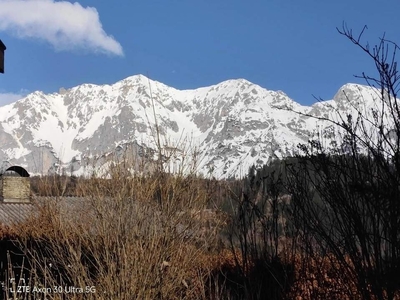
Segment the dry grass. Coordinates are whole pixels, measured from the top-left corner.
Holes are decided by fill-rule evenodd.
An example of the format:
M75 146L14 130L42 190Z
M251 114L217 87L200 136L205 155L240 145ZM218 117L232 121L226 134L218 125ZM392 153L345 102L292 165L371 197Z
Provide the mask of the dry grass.
M198 299L207 293L201 290L201 281L206 277L211 267L209 262L215 251L214 247L221 222L206 214L216 215L207 207L210 196L196 177L171 176L161 174L145 177L129 177L114 171L109 179L93 178L79 182L76 188L85 202L84 211L81 206L75 207L73 211L66 211L60 204L63 200L55 198L44 204L39 205L40 215L17 227L17 235L31 262L30 268L34 268L34 286L54 287L53 286L95 287L96 293L68 295L68 299ZM45 296L49 299L61 299L62 295L53 293Z
M207 208L208 194L200 180L193 178L166 177L136 178L105 181L99 179L87 180L80 188L91 209L74 218L58 207L56 202L40 206L41 214L14 228L2 228L3 237L19 238L21 247L25 250L30 263L25 265L32 280L31 287L51 287L55 286L94 287L96 293L52 294L45 295L48 299L241 299L241 278L237 266L242 264L242 257L238 251L215 246L221 229L227 221ZM294 282L285 298L290 299L362 299L353 283L331 256L303 256L298 252L294 257L288 252L292 245L288 240L281 239L282 249L280 254L282 261L289 264L294 261ZM257 273L258 262L252 260L245 276L254 280L266 275ZM37 294L23 299L40 299Z

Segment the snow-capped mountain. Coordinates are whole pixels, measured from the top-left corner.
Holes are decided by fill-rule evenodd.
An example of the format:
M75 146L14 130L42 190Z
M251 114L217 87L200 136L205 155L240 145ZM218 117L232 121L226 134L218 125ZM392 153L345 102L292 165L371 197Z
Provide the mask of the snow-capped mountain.
M0 107L0 160L5 164L21 165L34 174L44 174L62 169L77 174L85 174L92 167L106 164L106 157L112 154L119 155L128 152L140 157L148 156L154 158L158 152L157 144L161 146L163 153L173 152L174 162L182 165L182 160L196 164L198 173L218 178L239 177L245 175L251 165L262 165L272 158L293 155L299 143L304 143L318 131L319 123L314 118L302 116L294 111L331 118L334 108L345 113L355 108L350 105L372 105L375 92L369 87L352 84L344 85L332 100L315 104L309 107L298 104L281 91L270 91L243 79L225 81L216 85L190 90L178 90L137 74L111 85L84 84L67 90L61 89L59 93L49 94L35 92L12 104Z

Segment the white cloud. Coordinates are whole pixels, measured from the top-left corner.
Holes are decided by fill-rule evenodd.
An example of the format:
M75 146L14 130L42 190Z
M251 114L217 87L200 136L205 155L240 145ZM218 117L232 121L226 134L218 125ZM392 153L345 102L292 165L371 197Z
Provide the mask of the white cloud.
M35 38L47 41L58 50L86 49L92 51L118 55L123 56L123 51L122 46L111 36L104 31L101 24L97 10L92 7L83 7L77 2L73 3L66 1L42 0L0 0L0 30L9 32L16 35L20 38Z
M3 106L14 102L25 97L28 91L22 90L20 92L16 93L0 93L0 106Z

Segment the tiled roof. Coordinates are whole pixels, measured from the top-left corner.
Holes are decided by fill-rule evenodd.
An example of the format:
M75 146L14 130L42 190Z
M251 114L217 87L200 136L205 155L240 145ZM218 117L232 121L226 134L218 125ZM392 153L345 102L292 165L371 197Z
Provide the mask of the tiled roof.
M16 223L19 223L25 220L30 216L36 211L37 211L36 207L32 204L30 203L8 203L0 202L0 223L4 225L10 226Z
M82 216L87 215L90 208L89 202L87 198L79 197L40 197L34 196L31 203L8 203L0 202L0 224L10 226L24 221L35 214L39 214L39 208L45 205L49 205L53 207L56 207L62 216L71 220L79 220Z

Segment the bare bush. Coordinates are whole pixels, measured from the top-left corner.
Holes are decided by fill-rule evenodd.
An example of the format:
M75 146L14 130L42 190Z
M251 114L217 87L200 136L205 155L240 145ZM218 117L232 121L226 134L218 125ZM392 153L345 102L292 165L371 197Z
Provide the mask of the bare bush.
M395 299L400 289L400 282L397 275L400 271L400 218L400 170L399 152L400 132L400 111L397 98L400 78L397 70L396 53L399 48L396 44L383 38L376 46L362 45L361 40L364 29L358 37L344 25L339 32L364 51L376 65L378 75L374 77L365 74L361 76L370 84L377 97L370 113L363 111L347 99L356 112L336 119L317 118L335 124L342 132L343 143L335 148L334 154L324 149L321 139L311 141L309 145L303 145L299 148L304 152L298 158L298 163L289 165L289 190L292 195L293 213L298 229L302 234L304 250L310 258L329 255L334 262L330 267L338 270L337 275L341 282L346 282L355 288L359 299Z
M54 186L48 181L39 185L42 194L58 196L45 198L36 197L39 215L18 226L17 234L20 241L19 245L26 253L30 263L26 268L32 270L31 286L49 288L46 299L61 299L66 296L64 287L77 287L89 292L68 294L68 299L198 299L207 294L204 283L212 268L209 263L216 250L216 238L225 221L220 216L215 209L208 208L213 202L205 180L201 180L193 176L156 172L145 175L137 175L127 172L128 163L112 165L106 176L77 180L74 189L78 197L61 197L66 193L60 192L58 180L54 193ZM63 287L64 293L53 292L52 287Z

